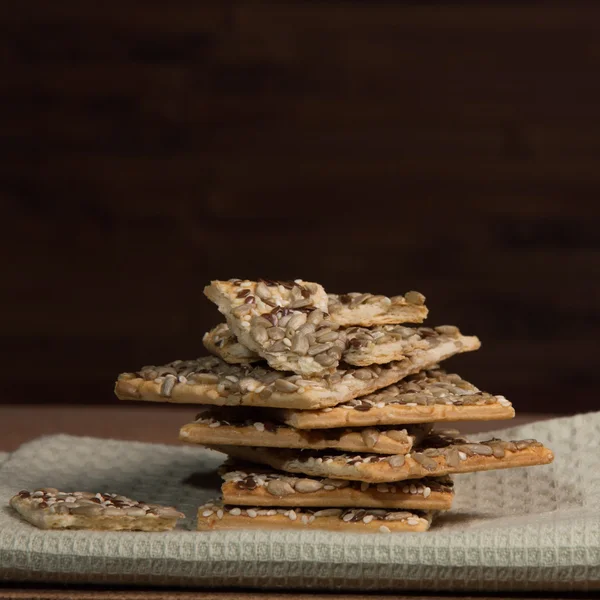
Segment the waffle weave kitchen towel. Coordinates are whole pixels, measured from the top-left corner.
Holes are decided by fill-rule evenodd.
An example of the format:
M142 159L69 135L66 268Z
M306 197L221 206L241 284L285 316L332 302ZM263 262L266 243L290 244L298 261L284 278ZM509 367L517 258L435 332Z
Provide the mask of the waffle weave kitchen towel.
M199 533L194 531L195 507L218 494L219 479L215 471L224 456L201 448L147 444L61 435L35 439L7 457L0 470L0 579L18 581L127 584L200 587L233 586L268 589L471 591L545 590L549 591L600 590L600 412L519 426L496 433L507 439L537 438L555 451L555 463L545 466L456 476L457 496L453 510L441 517L429 532L417 534L353 534L310 531L259 531ZM41 531L21 520L8 506L8 500L16 491L46 486L62 489L115 492L145 501L176 505L188 516L179 530L165 533L64 531Z

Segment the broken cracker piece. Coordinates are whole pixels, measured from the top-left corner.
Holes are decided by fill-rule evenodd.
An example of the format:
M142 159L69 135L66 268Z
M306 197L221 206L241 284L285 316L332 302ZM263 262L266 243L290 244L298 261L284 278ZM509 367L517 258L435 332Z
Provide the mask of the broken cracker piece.
M54 488L42 488L31 492L24 490L11 498L10 505L26 520L40 529L85 529L111 531L166 531L174 528L178 519L185 518L184 514L172 507L139 502L120 495L85 492L62 492Z
M217 305L220 311L226 318L229 327L240 343L265 359L274 370L290 371L306 376L320 375L331 372L337 366L346 342L344 333L340 331L338 325L326 319L328 298L324 290L319 284L297 280L290 282L280 282L262 279L256 282L235 280L211 282L204 290L205 295ZM316 334L317 327L321 333Z

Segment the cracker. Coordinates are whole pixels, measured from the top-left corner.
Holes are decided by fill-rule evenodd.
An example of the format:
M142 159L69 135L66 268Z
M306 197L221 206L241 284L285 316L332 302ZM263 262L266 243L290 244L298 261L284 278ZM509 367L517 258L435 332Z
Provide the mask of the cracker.
M114 531L166 531L174 528L178 520L186 516L174 508L153 504L148 504L115 494L95 494L88 492L61 492L54 488L42 488L33 492L24 490L10 499L10 505L26 520L40 529L84 529Z
M453 326L439 326L434 329L426 327L408 327L400 325L381 325L370 328L358 327L351 327L343 331L346 341L342 354L342 361L354 366L368 366L374 364L383 364L402 359L413 354L420 349L427 349L430 345L426 338L437 338L440 333L448 337L460 338L459 329ZM206 348L213 354L231 364L246 364L260 361L261 357L240 343L226 323L222 323L204 335L203 341ZM315 336L322 330L317 329Z
M226 323L221 323L203 335L203 341L205 347L210 353L220 358L230 364L248 364L262 360L260 356L239 342Z
M328 294L328 309L332 320L343 326L353 326L357 325L367 327L375 325L410 323L422 323L429 313L425 303L425 296L414 290L403 295L388 297L380 295L374 295L366 293Z
M274 370L289 371L306 376L320 375L331 372L337 367L346 342L345 334L339 330L339 325L326 319L328 298L324 290L319 284L297 280L293 282L276 282L268 280L250 281L231 280L227 281L214 281L204 289L206 296L217 304L220 312L225 315L229 327L239 342L265 359Z
M374 364L383 364L413 355L420 350L426 350L430 344L430 339L437 340L442 336L448 339L460 340L462 336L458 328L454 326L439 326L434 329L427 327L408 327L400 325L380 325L368 329L363 327L352 327L345 330L348 346L343 355L344 362L356 366L368 366Z
M331 508L314 510L300 507L288 508L233 507L214 501L199 507L197 529L203 531L256 529L266 530L291 529L302 529L340 531L355 533L387 533L404 531L409 532L420 532L428 530L434 516L433 512L388 510L384 509L351 509Z
M269 506L346 507L395 508L425 510L447 510L451 508L454 494L452 480L448 477L427 477L420 479L404 481L398 484L378 483L373 485L363 482L314 477L295 476L256 465L247 465L243 464L228 464L220 473L224 481L221 489L224 502L232 505Z
M455 374L448 374L439 368L423 371L369 395L356 398L331 408L309 411L286 409L268 411L269 418L280 421L298 429L312 429L346 427L365 427L414 423L492 420L511 419L516 414L512 405L505 397L484 392Z
M406 453L428 433L428 428L416 425L408 429L399 427L391 428L339 429L309 431L296 429L280 423L276 423L263 419L259 411L238 408L230 409L213 409L198 414L195 422L184 425L180 431L180 440L198 444L215 445L233 445L287 448L336 449L357 452L371 452L388 454Z
M495 439L482 442L473 442L459 436L455 432L439 433L426 439L421 447L411 453L391 455L367 454L362 455L300 450L219 446L213 448L234 458L268 465L276 469L293 473L302 473L311 476L362 481L375 483L399 481L421 477L548 464L553 461L553 453L535 440L504 441Z
M434 336L426 337L427 348L417 350L405 359L387 364L358 368L338 368L332 374L306 379L298 375L287 375L262 366L240 365L230 365L215 357L205 357L188 361L175 361L164 366L146 366L136 373L124 373L119 376L115 389L117 397L124 400L136 400L200 404L256 406L308 410L331 407L390 385L410 375L431 367L453 355L478 349L481 343L475 336L452 336L436 332Z

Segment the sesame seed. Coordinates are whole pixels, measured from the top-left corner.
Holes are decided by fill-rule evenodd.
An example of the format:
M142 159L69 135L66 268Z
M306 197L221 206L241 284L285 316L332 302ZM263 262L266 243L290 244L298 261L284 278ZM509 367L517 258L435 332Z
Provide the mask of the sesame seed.
M384 533L391 533L391 530L386 526L383 525L379 527L379 532Z

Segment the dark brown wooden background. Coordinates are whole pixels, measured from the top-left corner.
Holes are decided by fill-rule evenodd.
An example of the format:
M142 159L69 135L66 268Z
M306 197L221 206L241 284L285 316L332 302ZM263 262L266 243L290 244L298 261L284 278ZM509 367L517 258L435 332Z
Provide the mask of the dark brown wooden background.
M220 319L201 291L210 278L242 277L301 278L320 281L331 291L368 291L391 294L417 289L428 295L432 324L455 323L484 339L483 351L450 363L482 387L509 396L520 410L569 412L597 408L600 271L600 4L566 1L551 3L463 3L187 1L67 2L2 3L0 107L3 156L0 187L3 223L2 402L111 402L116 373L146 364L201 355L201 333Z

